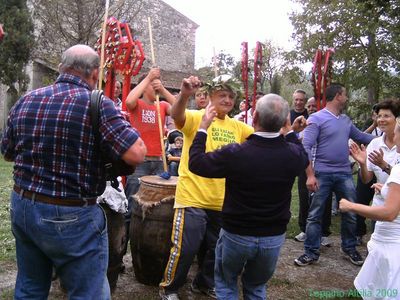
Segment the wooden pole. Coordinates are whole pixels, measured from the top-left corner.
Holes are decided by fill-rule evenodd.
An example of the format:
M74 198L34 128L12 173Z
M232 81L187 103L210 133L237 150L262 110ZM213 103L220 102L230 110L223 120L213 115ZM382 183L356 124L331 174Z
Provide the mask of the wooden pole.
M98 85L98 89L101 90L102 90L103 73L104 67L104 59L105 53L104 55L105 45L106 31L108 15L109 5L109 0L106 0L105 9L104 20L102 28L102 40L101 44L100 63L99 78Z
M215 79L218 75L218 71L217 62L216 56L215 45L213 48L213 63L214 75Z
M168 171L166 158L164 140L164 136L163 125L161 121L160 105L159 98L159 93L156 93L156 102L155 100L158 120L159 129L160 137L160 141L162 153L162 157L163 163L164 172ZM149 16L148 18L149 36L150 42L151 54L153 67L156 66L155 55L155 53L153 43L152 30L151 19Z

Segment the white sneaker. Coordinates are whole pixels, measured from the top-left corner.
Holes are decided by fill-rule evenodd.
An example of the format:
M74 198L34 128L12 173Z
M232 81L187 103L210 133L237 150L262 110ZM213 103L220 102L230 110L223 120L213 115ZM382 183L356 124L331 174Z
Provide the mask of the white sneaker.
M306 233L302 232L301 232L293 238L295 239L295 240L299 242L304 242L306 238Z
M159 292L160 299L163 300L180 300L178 295L177 293L173 293L167 294L163 291L161 289Z
M321 245L326 247L330 247L334 244L333 243L328 237L324 237L324 235L321 239Z

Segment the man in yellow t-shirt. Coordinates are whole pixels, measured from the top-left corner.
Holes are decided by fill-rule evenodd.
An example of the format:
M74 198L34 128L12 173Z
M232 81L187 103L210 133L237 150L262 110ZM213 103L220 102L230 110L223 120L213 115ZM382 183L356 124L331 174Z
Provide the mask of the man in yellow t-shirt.
M211 179L198 176L189 171L188 165L189 155L189 150L200 124L204 111L186 110L188 101L198 88L200 84L199 78L192 76L183 80L180 93L176 103L172 106L171 115L175 122L177 129L181 130L184 136L184 140L179 172L179 177L175 199L175 212L171 237L173 245L168 263L166 267L163 279L160 285L160 293L161 299L179 300L178 289L185 284L187 274L195 256L201 248L202 255L198 255L199 265L199 270L191 286L192 291L205 294L215 298L214 271L215 247L221 225L221 212L225 189L225 179ZM223 75L214 79L211 83L207 84L203 88L210 98L210 104L215 106L217 116L207 131L208 135L206 146L206 152L212 151L231 143L242 143L253 132L253 128L228 116L229 112L233 109L239 86L235 81Z

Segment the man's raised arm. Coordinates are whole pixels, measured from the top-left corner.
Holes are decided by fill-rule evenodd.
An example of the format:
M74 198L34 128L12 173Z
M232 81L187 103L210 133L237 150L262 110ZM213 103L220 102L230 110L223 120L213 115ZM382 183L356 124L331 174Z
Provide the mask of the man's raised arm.
M181 86L181 90L177 98L177 100L173 105L171 109L171 116L174 120L175 123L178 128L182 128L185 123L185 110L190 97L193 95L200 85L200 80L196 76L191 76L188 78L183 79Z

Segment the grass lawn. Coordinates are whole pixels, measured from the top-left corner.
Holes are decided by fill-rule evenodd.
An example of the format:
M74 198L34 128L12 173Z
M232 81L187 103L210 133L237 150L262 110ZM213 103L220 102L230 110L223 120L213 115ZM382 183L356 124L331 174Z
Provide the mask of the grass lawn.
M10 197L11 190L13 185L12 174L12 169L13 163L7 162L0 156L0 262L5 261L15 261L15 244L13 236L11 232L10 225L9 201Z

